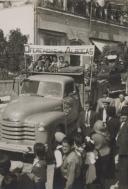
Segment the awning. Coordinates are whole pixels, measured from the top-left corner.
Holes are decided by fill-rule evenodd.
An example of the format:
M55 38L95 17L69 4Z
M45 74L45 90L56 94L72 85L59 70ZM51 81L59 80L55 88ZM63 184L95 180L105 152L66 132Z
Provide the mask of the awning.
M103 52L103 49L106 45L106 43L93 40L92 39L93 44L98 48L100 52Z
M91 40L92 43L97 47L100 52L103 52L104 47L107 46L112 46L117 45L117 42L113 43L115 42L103 41L95 40Z

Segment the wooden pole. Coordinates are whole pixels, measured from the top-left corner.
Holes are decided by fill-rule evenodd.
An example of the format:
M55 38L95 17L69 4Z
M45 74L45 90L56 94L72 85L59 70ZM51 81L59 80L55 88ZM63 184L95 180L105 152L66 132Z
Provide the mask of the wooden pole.
M92 0L91 1L90 13L89 22L89 37L90 37L92 25Z
M94 58L90 57L90 64L91 62L90 67L91 65L90 69L91 68L90 81L90 90L91 92L92 83L92 79L93 73L92 69L93 63L93 59Z
M24 55L25 67L25 75L27 75L27 64L26 55Z

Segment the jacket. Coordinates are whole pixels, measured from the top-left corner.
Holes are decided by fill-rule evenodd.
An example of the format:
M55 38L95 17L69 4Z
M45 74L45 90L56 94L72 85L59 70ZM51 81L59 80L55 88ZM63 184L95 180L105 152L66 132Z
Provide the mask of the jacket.
M119 155L128 155L128 120L127 123L126 121L120 130L117 138L117 143L118 151Z

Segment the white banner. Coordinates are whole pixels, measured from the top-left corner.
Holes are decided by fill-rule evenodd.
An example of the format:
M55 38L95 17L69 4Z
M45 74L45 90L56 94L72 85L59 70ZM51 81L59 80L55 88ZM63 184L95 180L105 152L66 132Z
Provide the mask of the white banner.
M58 53L69 54L89 56L94 56L94 51L95 47L92 45L87 45L71 46L53 46L37 45L32 45L26 44L25 47L25 54L31 55L44 54L56 54Z

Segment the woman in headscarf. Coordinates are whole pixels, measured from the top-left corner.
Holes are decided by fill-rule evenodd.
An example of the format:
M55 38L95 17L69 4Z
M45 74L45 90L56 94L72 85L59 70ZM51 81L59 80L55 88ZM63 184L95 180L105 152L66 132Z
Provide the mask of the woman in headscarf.
M111 151L109 144L110 144L110 138L108 133L105 127L104 126L103 121L99 120L94 124L93 132L91 136L95 144L95 149L98 155L98 158L96 162L96 173L97 177L96 182L99 186L100 184L100 189L104 189L105 187L105 181L109 176L109 172L111 157L110 153Z

